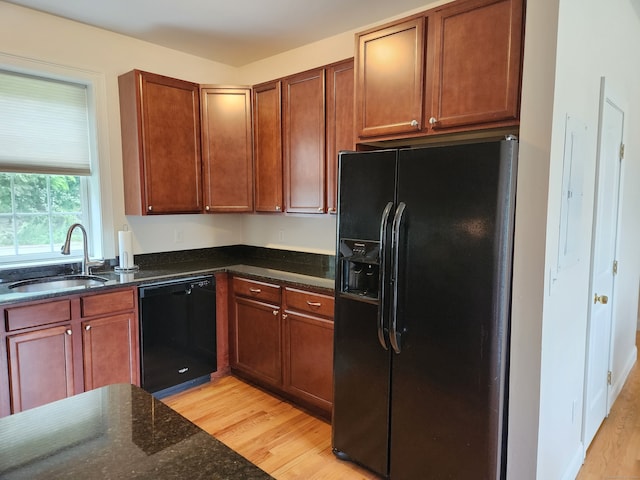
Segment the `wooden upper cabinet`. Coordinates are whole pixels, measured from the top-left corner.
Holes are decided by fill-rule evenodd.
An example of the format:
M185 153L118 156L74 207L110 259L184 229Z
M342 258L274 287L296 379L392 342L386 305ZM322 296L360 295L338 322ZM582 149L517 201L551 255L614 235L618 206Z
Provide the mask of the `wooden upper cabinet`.
M523 36L523 0L456 0L418 15L357 34L356 81L356 134L363 143L372 138L382 140L514 126L518 125L519 113Z
M281 81L276 81L255 86L253 90L253 133L254 137L255 211L260 212L283 212L283 174L282 151L281 98Z
M355 146L354 117L354 58L328 66L326 70L326 168L327 175L326 180L326 209L328 213L336 214L337 208L338 152L345 150L354 150Z
M200 92L201 102L202 149L204 208L205 212L253 212L253 174L251 112L251 88L228 88L209 86L203 86Z
M365 32L357 36L356 67L356 109L355 113L357 132L360 137L368 137L410 133L421 130L423 111L425 33L425 17L419 16L378 29Z
M437 53L434 68L434 77L430 124L434 130L478 124L517 120L519 113L519 104L523 9L522 0L473 0L445 5L432 16L430 21L435 31L434 48Z
M308 213L325 213L325 73L324 69L317 69L286 78L283 83L284 101L284 165L285 204L287 212Z
M198 84L137 70L119 76L120 106L122 134L125 199L125 215L197 213L202 211L199 93Z

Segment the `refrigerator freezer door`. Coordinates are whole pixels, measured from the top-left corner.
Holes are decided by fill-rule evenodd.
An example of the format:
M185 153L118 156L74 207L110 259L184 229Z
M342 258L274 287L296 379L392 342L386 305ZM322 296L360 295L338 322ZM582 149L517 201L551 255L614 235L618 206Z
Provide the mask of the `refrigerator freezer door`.
M358 298L352 295L340 293L343 280L339 277L347 271L341 264L341 253L338 247L336 274L336 307L334 323L334 382L333 447L337 456L359 463L384 476L388 473L389 424L390 350L385 350L382 344L388 342L386 325L388 313L384 312L382 331L379 322L380 298L386 298L389 286L383 284L379 286L378 298ZM338 246L342 239L356 239L390 245L390 222L388 218L393 212L397 150L362 153L343 153L340 157L340 184L338 206ZM389 264L389 251L380 253L380 269L384 274L384 264ZM388 233L383 233L381 242L381 224L388 224ZM379 278L388 284L388 277L381 274Z
M509 231L512 214L511 156L499 141L491 143L399 151L397 203L406 203L398 247L397 330L402 339L401 354L393 354L391 424L390 477L395 480L423 478L448 478L482 480L499 478L502 437L502 419L508 316L499 313L509 302L511 250L504 247L505 231Z
M375 241L379 240L379 227L382 214L388 201L394 201L395 185L395 175L397 150L383 150L364 154L352 152L342 152L339 157L339 198L338 202L339 216L338 234L340 238L348 238Z

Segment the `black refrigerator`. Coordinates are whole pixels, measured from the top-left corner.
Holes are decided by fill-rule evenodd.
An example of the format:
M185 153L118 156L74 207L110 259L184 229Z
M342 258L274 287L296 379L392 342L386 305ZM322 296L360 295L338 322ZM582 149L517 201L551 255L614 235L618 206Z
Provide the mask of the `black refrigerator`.
M504 478L506 451L506 420L512 253L515 201L515 181L518 143L514 136L503 139L447 146L341 153L339 159L339 179L334 347L334 401L332 439L334 455L355 462L391 480L479 480Z

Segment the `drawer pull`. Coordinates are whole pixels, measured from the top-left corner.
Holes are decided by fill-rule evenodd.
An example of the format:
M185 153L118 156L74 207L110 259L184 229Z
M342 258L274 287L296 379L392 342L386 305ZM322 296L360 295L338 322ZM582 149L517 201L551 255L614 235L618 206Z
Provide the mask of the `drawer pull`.
M258 295L257 294L261 293L261 289L257 288L249 288L250 293L254 294Z
M322 306L321 302L314 302L308 301L306 302L308 306L318 308Z

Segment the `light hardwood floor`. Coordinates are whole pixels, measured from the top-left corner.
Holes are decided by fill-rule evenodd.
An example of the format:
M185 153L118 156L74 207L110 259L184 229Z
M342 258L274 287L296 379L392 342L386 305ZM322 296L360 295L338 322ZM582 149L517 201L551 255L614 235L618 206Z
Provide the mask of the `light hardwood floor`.
M164 399L165 403L261 468L278 480L318 480L322 479L359 480L373 480L379 477L350 463L336 459L331 451L331 425L232 376L227 376L210 383Z
M331 452L331 428L329 424L231 376L227 376L206 385L166 398L164 402L279 480L322 479L358 480L362 479L371 480L380 478L354 465L336 459ZM589 448L585 462L575 480L640 480L640 366L636 365L632 370L623 389Z
M635 480L640 479L640 367L637 363L632 369L622 390L612 407L609 415L604 421L587 451L586 460L578 475L576 480Z

